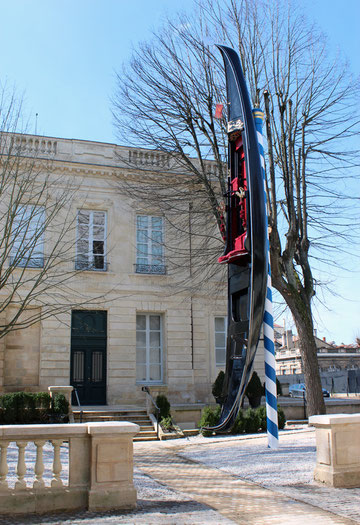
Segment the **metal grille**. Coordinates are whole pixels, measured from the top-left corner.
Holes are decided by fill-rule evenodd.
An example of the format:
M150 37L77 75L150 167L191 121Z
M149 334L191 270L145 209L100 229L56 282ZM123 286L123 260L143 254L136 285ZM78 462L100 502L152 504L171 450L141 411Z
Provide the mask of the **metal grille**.
M104 256L96 256L96 258L93 262L86 260L81 260L80 256L75 262L75 269L77 270L90 271L108 271L109 263L104 261Z
M136 273L149 274L157 274L161 275L162 274L166 274L166 267L163 265L140 264L139 264L135 264L135 269Z
M80 351L76 351L73 355L73 381L76 382L83 382L84 380L84 352Z
M95 382L101 382L103 378L103 353L101 352L96 351L92 353L92 381Z

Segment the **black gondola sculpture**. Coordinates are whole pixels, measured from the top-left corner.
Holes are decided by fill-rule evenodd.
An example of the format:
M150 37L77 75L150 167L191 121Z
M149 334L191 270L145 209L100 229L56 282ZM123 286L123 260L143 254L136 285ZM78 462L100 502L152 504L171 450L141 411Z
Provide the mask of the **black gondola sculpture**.
M206 429L218 432L227 431L233 426L247 386L252 374L254 359L260 336L263 321L267 284L268 261L267 256L267 229L264 186L257 137L250 100L238 55L233 49L218 45L225 67L227 99L228 166L229 170L226 209L226 233L224 254L219 258L219 262L228 265L228 320L225 376L222 396L224 400L218 424Z

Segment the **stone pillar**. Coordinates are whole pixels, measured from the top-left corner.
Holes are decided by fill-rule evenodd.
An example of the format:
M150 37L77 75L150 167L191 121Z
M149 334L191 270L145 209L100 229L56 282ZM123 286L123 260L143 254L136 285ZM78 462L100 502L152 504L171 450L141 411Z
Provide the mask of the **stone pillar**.
M131 509L136 507L136 492L133 482L133 437L141 430L138 425L126 422L105 422L103 423L88 423L88 432L91 438L90 449L90 480L88 508L93 511L115 509Z
M310 416L309 423L316 428L316 435L317 461L314 473L314 479L334 487L352 488L360 486L360 414L335 414L329 415Z
M67 400L69 404L69 410L68 414L69 420L70 423L74 423L74 417L72 409L71 396L73 390L73 386L67 386L63 385L65 386L48 386L48 390L51 397L55 394L63 394Z

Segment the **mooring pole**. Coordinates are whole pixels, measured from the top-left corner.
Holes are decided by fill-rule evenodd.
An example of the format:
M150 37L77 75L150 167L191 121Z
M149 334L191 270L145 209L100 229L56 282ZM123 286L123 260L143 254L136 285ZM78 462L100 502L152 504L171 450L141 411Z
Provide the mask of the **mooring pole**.
M265 355L265 379L266 403L268 448L278 448L278 424L277 401L276 373L275 362L275 350L274 341L273 318L272 297L271 282L270 254L269 243L269 232L267 237L268 253L268 267L267 294L265 304L264 320L263 324ZM265 161L263 143L262 126L264 117L264 113L259 109L253 109L253 114L257 133L259 150L263 177L264 181L265 203L265 208L267 201L265 179ZM266 218L267 216L267 208L266 210Z

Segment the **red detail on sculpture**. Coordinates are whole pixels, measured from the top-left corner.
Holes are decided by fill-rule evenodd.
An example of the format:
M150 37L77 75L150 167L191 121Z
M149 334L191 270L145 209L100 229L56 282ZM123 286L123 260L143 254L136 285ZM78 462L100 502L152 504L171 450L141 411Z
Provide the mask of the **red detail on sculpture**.
M242 264L241 259L245 256L249 255L249 251L245 248L245 243L247 236L247 203L246 199L247 189L247 182L245 156L243 146L242 136L239 136L234 143L235 147L236 168L232 171L238 174L231 180L229 185L230 193L230 216L227 224L230 225L230 239L228 239L226 251L218 260L219 263L237 263ZM224 232L222 227L219 228L224 238Z
M236 248L225 255L220 257L218 260L219 263L228 263L233 262L240 257L243 257L244 255L248 255L248 250L246 250L245 246L246 236L246 232L241 235L235 239L234 247Z
M231 186L232 192L236 192L240 190L240 185L239 180L240 179L236 178L232 180L230 184L231 184Z

